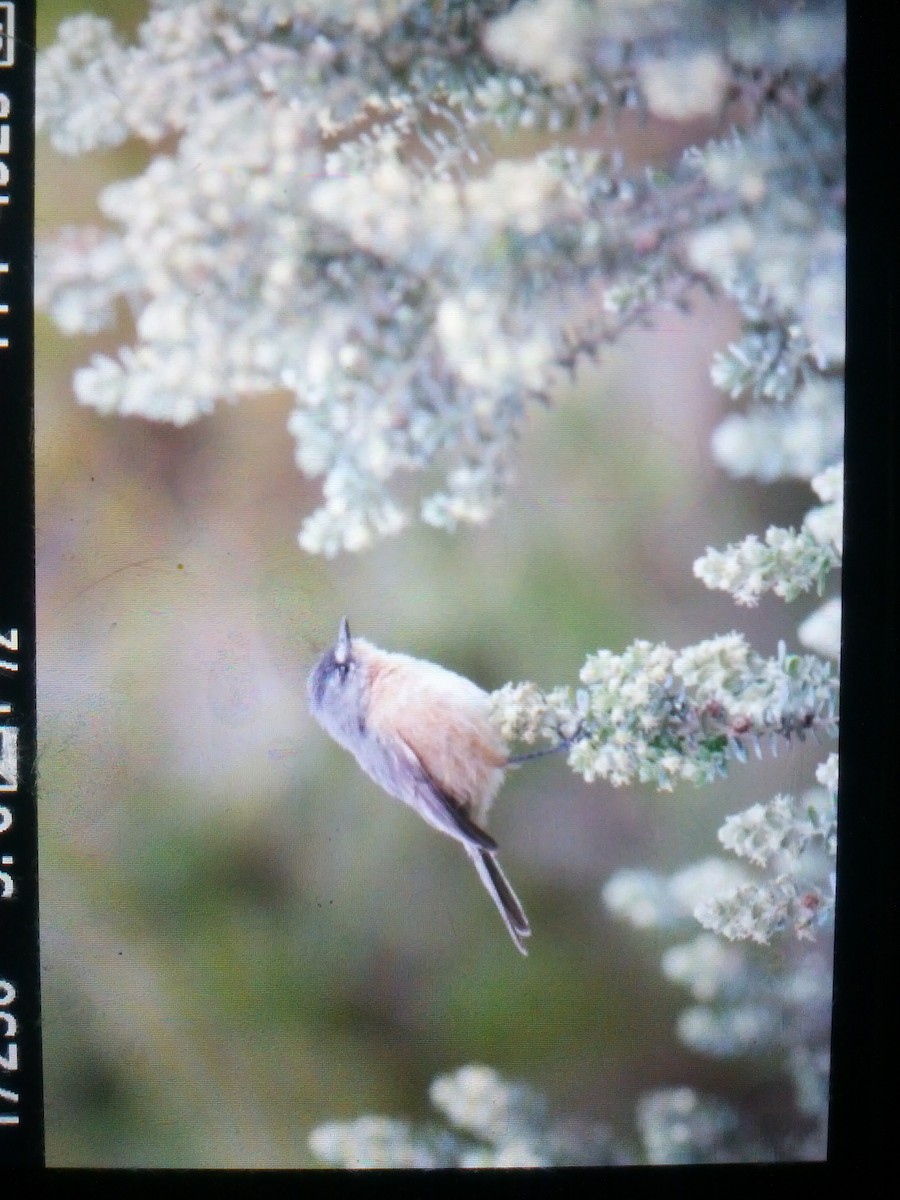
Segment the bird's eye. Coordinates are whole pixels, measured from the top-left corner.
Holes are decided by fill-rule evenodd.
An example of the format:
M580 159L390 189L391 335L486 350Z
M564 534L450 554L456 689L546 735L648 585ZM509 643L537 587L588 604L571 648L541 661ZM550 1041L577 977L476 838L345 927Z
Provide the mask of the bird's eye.
M339 681L343 683L346 679L350 669L350 665L347 661L335 663Z

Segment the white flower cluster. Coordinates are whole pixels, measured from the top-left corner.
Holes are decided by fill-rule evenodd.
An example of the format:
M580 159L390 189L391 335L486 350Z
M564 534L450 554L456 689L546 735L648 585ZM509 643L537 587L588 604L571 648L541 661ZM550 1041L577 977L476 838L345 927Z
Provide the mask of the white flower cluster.
M730 592L738 604L754 606L762 594L769 591L789 602L815 587L821 596L828 573L840 565L842 549L843 497L843 462L829 468L813 479L812 486L827 503L809 511L799 532L774 526L768 529L763 543L755 534L720 551L711 548L693 564L694 573L709 588Z
M833 546L822 542L808 527L798 531L772 526L766 531L764 542L753 534L721 551L710 548L694 564L694 573L708 588L730 592L737 604L754 607L763 593L770 591L786 601L792 601L804 592L815 589L821 594L827 574L839 564L839 558Z
M406 1122L378 1116L364 1116L348 1122L331 1122L315 1127L308 1137L309 1146L315 1156L328 1165L350 1169L409 1168L433 1168L455 1165L457 1148L453 1137L430 1140L415 1130Z
M602 893L603 900L608 909L638 928L678 929L691 927L694 910L698 904L730 887L744 883L749 875L740 865L720 858L710 858L689 866L667 878L648 870L620 869L605 884Z
M592 14L590 8L573 0L526 0L493 23L488 32L488 48L501 61L513 63L517 68L536 72L551 83L564 84L572 82L586 74L585 65L586 36L590 31Z
M755 804L743 812L727 818L718 834L723 847L761 868L770 868L774 873L767 879L746 882L722 890L698 904L694 915L701 924L731 940L750 940L766 945L776 933L790 928L799 939L813 940L813 930L832 920L834 907L834 863L837 845L836 777L837 755L832 755L816 770L819 780L826 783L826 790L813 789L799 799L779 794L765 804Z
M731 1004L718 1009L703 1005L688 1008L681 1013L676 1023L677 1032L682 1041L696 1051L714 1056L734 1056L757 1052L760 1046L774 1042L779 1014L768 1002L748 1002Z
M718 1057L776 1052L784 1063L796 1093L798 1109L816 1120L816 1127L797 1151L800 1157L822 1157L828 1112L828 1045L832 977L828 960L816 952L793 957L790 967L770 959L754 960L744 948L723 943L721 939L767 944L776 933L791 928L801 942L814 942L814 931L833 923L838 755L832 753L815 772L824 790L807 792L801 801L782 795L727 819L719 834L722 845L757 866L779 872L767 878L752 878L740 864L711 859L666 878L649 871L619 870L603 888L606 906L638 927L685 931L694 918L720 936L701 934L666 951L661 966L667 977L689 989L696 1003L680 1014L676 1025L680 1039L697 1051Z
M833 546L837 554L842 554L843 542L843 463L822 472L811 483L825 504L809 511L804 523L820 543ZM839 660L841 647L841 599L835 596L814 611L798 628L798 636L802 644L815 652Z
M586 1127L548 1118L545 1100L531 1088L505 1081L492 1068L471 1064L450 1075L435 1078L428 1092L432 1103L451 1127L414 1127L406 1122L371 1115L346 1123L330 1123L315 1128L309 1136L309 1147L318 1158L333 1166L352 1168L403 1167L520 1168L559 1165L598 1165L619 1161L624 1157L604 1126Z
M782 643L775 658L767 659L753 651L741 634L731 633L679 650L638 640L619 655L602 649L589 657L581 671L582 688L575 692L561 687L545 694L531 684L508 685L493 694L494 721L506 740L532 741L542 735L554 742L571 742L568 763L589 782L602 777L617 786L635 781L650 782L662 790L672 790L677 782L707 783L726 773L729 756L746 761L748 745L760 754L760 739L768 734L774 750L775 739L835 734L836 681L828 664L810 655L789 655Z
M662 962L664 975L688 988L697 1003L681 1012L676 1025L681 1040L699 1052L719 1057L761 1053L765 1049L779 1052L795 1088L798 1109L818 1123L798 1153L804 1157L822 1157L828 1108L828 1046L831 991L830 965L823 955L808 952L787 969L773 960L752 961L745 949L724 944L721 938L767 944L775 933L791 928L801 941L814 941L814 932L833 921L836 841L837 754L830 755L816 771L824 791L812 790L801 801L782 795L727 819L719 833L721 844L755 865L778 872L766 879L752 879L741 865L712 859L667 878L648 871L621 870L610 879L602 892L608 908L640 928L687 929L692 917L720 936L704 933L666 950Z
M688 238L689 255L696 268L712 276L740 303L752 328L731 349L733 368L721 359L713 376L720 387L734 395L748 389L761 398L787 399L803 358L809 358L819 371L842 366L844 359L844 315L845 239L841 201L836 191L843 177L842 113L839 100L830 111L807 109L799 119L785 113L760 123L752 130L688 155L715 188L730 189L753 215L729 215ZM729 371L742 369L746 375L729 378Z
M554 261L553 231L584 228L603 171L577 165L578 152L498 165L483 179L454 183L442 176L455 157L441 124L465 151L491 64L480 50L485 21L507 6L459 2L439 6L384 0L377 4L263 3L252 0L157 0L131 48L119 43L109 21L89 15L65 22L40 62L39 119L60 151L74 154L136 136L151 142L178 133L173 153L155 158L141 177L105 189L100 207L121 234L68 230L40 255L36 297L67 332L94 332L112 321L120 297L134 313L138 343L113 357L98 355L74 376L77 398L100 411L186 424L221 402L287 387L298 401L289 421L301 470L324 479L324 506L305 523L300 543L312 553L359 549L405 526L410 517L387 490L395 473L447 462L446 488L423 500L422 515L436 525L486 519L508 477L510 452L529 396L547 394L550 366L561 345L560 295L525 297L516 269L520 247L498 254L508 236L552 239L528 270L539 273ZM415 166L415 143L435 147L435 175ZM326 152L324 139L356 123L364 128ZM559 260L576 281L582 264L574 256Z
M844 113L839 83L825 105L786 106L745 132L689 153L689 159L714 187L729 190L741 200L741 212L730 211L687 237L690 262L737 301L745 321L741 336L713 358L712 381L730 397L748 399L747 412L728 416L713 434L712 447L716 459L735 477L753 476L763 482L791 476L810 480L840 460L843 431L843 383L840 377L845 357ZM695 572L708 586L731 591L738 603L751 604L767 589L788 599L821 584L840 552L840 538L833 535L840 516L832 509L827 530L818 515L810 513L801 532L770 530L763 545L755 536L721 553L711 551L695 564ZM840 5L827 5L817 14L794 14L781 24L764 47L762 29L747 22L734 37L731 50L737 63L770 62L772 70L786 70L786 61L818 56L822 70L839 80L843 14ZM813 626L811 646L833 655L835 640ZM789 71L784 86L795 87ZM800 35L811 39L800 49ZM829 30L836 40L828 50Z
M814 376L803 384L792 398L775 405L760 405L743 414L731 414L722 421L713 433L711 448L716 461L735 478L752 477L765 484L784 478L811 479L842 456L844 418L843 387L839 381Z
M767 944L775 933L791 928L802 941L813 941L813 931L833 920L836 825L837 754L831 754L816 772L825 792L811 791L800 802L782 795L726 820L719 835L724 846L758 866L774 867L779 873L766 879L751 879L740 865L710 859L667 879L649 872L619 871L606 885L603 895L608 907L640 927L686 928L691 915L724 938ZM816 1158L823 1154L828 1102L828 1042L831 990L830 965L821 954L807 954L786 971L772 960L752 961L744 950L705 933L665 951L662 966L666 976L688 988L697 1004L681 1012L676 1026L681 1039L695 1050L717 1056L759 1054L765 1047L780 1051L796 1090L798 1109L817 1120L817 1131L808 1138L803 1155Z
M831 753L826 760L816 768L816 777L818 781L828 792L833 803L836 801L838 788L839 772L839 760L837 754Z
M479 1065L471 1065L461 1069L454 1074L439 1077L432 1082L428 1093L434 1106L446 1115L453 1126L488 1142L496 1143L508 1137L513 1128L539 1125L544 1122L546 1106L540 1096L527 1087L507 1083L492 1069Z
M843 502L844 480L843 461L831 466L812 479L811 485L824 504L820 507L810 510L804 521L804 525L822 545L832 545L838 554L842 554L843 544Z
M128 56L116 39L111 21L87 13L70 19L61 28L58 40L41 54L42 68L38 75L36 100L41 122L52 122L54 127L54 145L64 153L77 154L94 148L119 145L129 133L125 119L122 88ZM91 93L92 104L71 104L71 80L76 77L83 79L83 87Z
M749 940L761 944L768 944L777 933L789 928L801 939L814 940L813 928L832 917L834 905L833 876L825 888L810 884L793 875L785 873L770 879L750 883L698 906L695 915L703 926L733 941Z
M732 1057L776 1053L782 1060L796 1092L798 1108L819 1119L823 1136L827 1108L828 1042L830 1026L831 987L830 964L822 957L811 952L789 967L778 969L745 962L745 973L712 1001L687 1008L678 1016L677 1031L682 1041L696 1051L714 1057ZM816 1110L810 1106L810 1065L815 1062L820 1081L827 1086L818 1094ZM691 946L682 948L690 956Z
M844 463L838 463L816 476L811 485L818 495L829 503L809 511L799 532L774 526L768 528L764 543L753 534L721 551L710 548L694 564L694 574L708 587L731 593L738 604L753 606L764 592L771 592L787 601L796 600L797 596L814 588L821 596L829 572L839 567L844 540Z
M646 1161L652 1165L682 1165L715 1162L747 1162L770 1161L774 1154L762 1141L748 1138L739 1114L728 1105L716 1099L702 1096L691 1087L655 1090L640 1099L637 1110L637 1124L644 1148Z
M517 684L506 684L492 695L493 708L492 717L505 741L518 740L532 745L539 737L547 738L555 744L573 739L579 731L581 719L573 703L570 688L560 687L545 693L533 682L524 682ZM586 694L580 694L577 699L586 712Z
M817 1120L817 1131L810 1137L805 1153L814 1158L823 1155L827 1115L828 1047L831 995L830 964L822 954L807 952L790 960L753 957L744 946L728 945L721 937L705 932L665 950L661 964L666 977L688 989L695 1003L680 1012L676 1025L680 1040L697 1052L716 1057L774 1054L783 1062L794 1087L799 1110ZM602 895L609 909L638 927L687 932L699 914L729 888L746 893L748 912L755 896L758 910L764 908L763 897L777 890L777 881L749 881L749 873L738 864L709 859L668 878L651 872L620 870L607 882ZM741 932L752 941L765 942L757 933L768 926L769 915L761 911L758 925Z
M800 530L769 528L763 541L753 535L721 552L711 549L694 563L694 572L707 586L729 591L738 603L752 605L768 590L789 601L814 588L822 595L828 574L841 564L843 523L842 390L840 382L817 372L837 369L843 364L843 233L835 226L841 205L834 202L842 180L841 141L810 128L817 161L805 174L797 171L797 161L774 153L790 134L771 126L754 138L737 140L704 153L704 169L723 179L731 171L732 185L757 212L753 224L731 220L693 239L694 262L717 275L740 303L748 325L744 336L714 362L713 381L732 396L749 395L753 403L746 415L728 417L713 436L714 454L732 474L770 480L790 475L807 479L824 504L807 512ZM693 912L700 924L729 940L765 944L787 929L806 942L833 919L835 885L837 756L832 754L816 773L827 792L810 791L801 800L782 795L727 819L719 834L723 846L768 873L712 892ZM682 1015L681 1035L695 1046L751 1045L767 1038L763 1026L774 1018L770 1009L755 1002L712 1016L704 1007ZM835 660L840 654L840 600L833 597L806 619L797 633L802 644ZM827 1058L798 1045L790 1047L798 1094L816 1092L816 1079L827 1078ZM774 241L758 263L754 263L761 236L780 239L781 253L772 255ZM793 172L794 187L785 199L784 171ZM817 1114L822 1120L828 1104L820 1099ZM788 317L787 329L778 325L778 317Z
M39 281L51 270L57 280L58 292L52 311L54 319L61 330L68 335L98 332L111 324L115 316L114 303L116 283L128 270L127 256L122 242L95 229L65 228L58 236L52 250L52 265L47 262L48 247L38 246L36 254L36 272Z
M728 817L719 832L719 840L725 848L759 866L766 866L775 855L797 860L814 840L822 842L831 858L836 854L836 811L833 798L824 792L812 791L799 800L780 794L765 804L756 804L741 813Z
M658 118L673 120L687 120L699 118L718 111L723 100L730 77L721 55L710 50L703 49L679 54L665 59L645 60L638 65L638 74L650 111Z
M729 51L732 58L750 69L758 69L761 65L773 72L783 71L801 64L815 65L824 70L838 68L843 61L846 33L846 6L839 0L826 0L813 8L787 8L782 19L775 25L760 19L753 19L748 11L748 19L737 24L729 36Z
M708 1003L720 998L738 994L743 989L747 965L745 957L740 949L725 945L722 940L709 933L702 933L689 943L672 946L662 956L662 971L667 978L689 989L693 999L699 1002Z
M819 607L798 626L798 638L804 646L817 654L836 659L840 658L841 642L842 610L840 598L832 598Z
M692 920L732 941L746 940L767 945L776 933L789 929L801 940L813 940L813 931L832 922L834 906L834 863L837 845L836 802L836 755L831 755L816 773L828 790L810 790L800 800L782 794L726 819L718 834L722 846L760 868L770 868L774 873L768 878L755 877L739 864L714 858L689 866L666 880L651 871L628 869L619 870L604 886L603 899L608 908L640 928L686 928ZM718 988L718 977L711 968L733 970L736 959L710 953L713 942L703 940L702 978L690 982L695 995ZM666 974L684 980L684 970L673 957L663 961Z
M686 931L697 921L711 927L705 918L732 900L731 932L717 926L714 931L733 941L769 942L773 934L790 925L786 917L800 907L800 889L819 895L820 887L813 880L827 875L829 862L809 856L803 865L811 872L804 884L786 873L772 880L751 879L749 872L738 864L722 859L708 859L666 877L654 872L621 869L607 881L602 893L606 907L636 927ZM662 960L666 976L689 987L695 998L706 1002L730 999L739 993L747 996L755 973L739 948L728 948L710 934L702 934L690 943L669 949ZM812 940L810 926L827 924L833 915L833 876L829 876L821 891L831 892L828 906L806 899L810 912L793 927L801 940ZM819 841L833 841L833 827L815 835Z

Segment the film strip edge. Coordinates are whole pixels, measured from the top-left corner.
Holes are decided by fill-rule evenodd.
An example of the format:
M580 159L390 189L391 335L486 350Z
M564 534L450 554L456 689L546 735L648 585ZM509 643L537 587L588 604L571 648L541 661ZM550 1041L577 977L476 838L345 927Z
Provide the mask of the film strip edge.
M0 461L0 517L3 521L0 584L0 1156L5 1168L43 1165L43 1134L37 855L36 754L35 595L34 585L35 521L33 442L34 345L33 324L35 4L30 0L0 1Z

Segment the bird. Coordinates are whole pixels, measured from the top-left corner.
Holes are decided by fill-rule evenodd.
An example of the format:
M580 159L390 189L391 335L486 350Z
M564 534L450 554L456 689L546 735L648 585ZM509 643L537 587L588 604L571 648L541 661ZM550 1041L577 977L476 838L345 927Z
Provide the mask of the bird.
M322 654L308 678L307 688L311 714L335 741L354 756L361 769L386 792L409 806L432 827L461 843L498 910L517 949L525 956L531 929L521 903L498 862L498 844L484 827L485 818L511 764L507 744L490 720L490 695L468 678L432 662L383 650L361 637L351 637L348 618L343 617L335 644Z

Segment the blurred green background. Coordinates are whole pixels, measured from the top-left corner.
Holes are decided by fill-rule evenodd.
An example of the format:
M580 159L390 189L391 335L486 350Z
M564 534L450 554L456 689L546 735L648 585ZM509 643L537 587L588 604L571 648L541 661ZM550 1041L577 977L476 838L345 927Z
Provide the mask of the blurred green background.
M603 883L625 865L673 870L714 852L722 815L812 780L806 750L736 770L724 786L672 795L582 783L553 757L510 775L491 818L505 867L533 923L530 958L520 958L461 850L381 794L308 717L304 677L347 613L355 631L386 647L434 659L493 689L507 681L574 682L585 655L601 645L618 651L636 636L677 645L739 627L767 654L816 603L742 610L693 579L691 563L705 549L798 517L809 506L806 488L730 483L712 463L707 442L726 405L707 380L710 355L738 328L731 309L700 298L690 316L661 313L654 329L630 334L596 370L582 372L553 410L531 413L514 486L491 524L452 536L419 526L361 556L313 560L297 548L296 532L318 493L294 468L286 395L250 400L182 430L134 419L104 418L75 404L70 375L93 352L131 341L129 320L101 339L66 339L38 316L37 424L40 812L47 1160L54 1166L314 1166L305 1138L317 1122L375 1112L415 1118L427 1115L426 1085L437 1074L476 1060L542 1088L556 1106L632 1128L634 1099L650 1087L691 1083L771 1115L787 1101L763 1065L721 1064L690 1054L674 1038L673 1019L688 997L659 974L660 942L609 919L598 900ZM142 169L146 147L65 161L39 139L38 237L64 224L98 222L95 195L104 182ZM684 146L718 132L714 126L624 122L619 133L631 162L673 163ZM40 44L52 41L58 21L84 3L41 3ZM142 16L143 4L92 4L127 33Z

